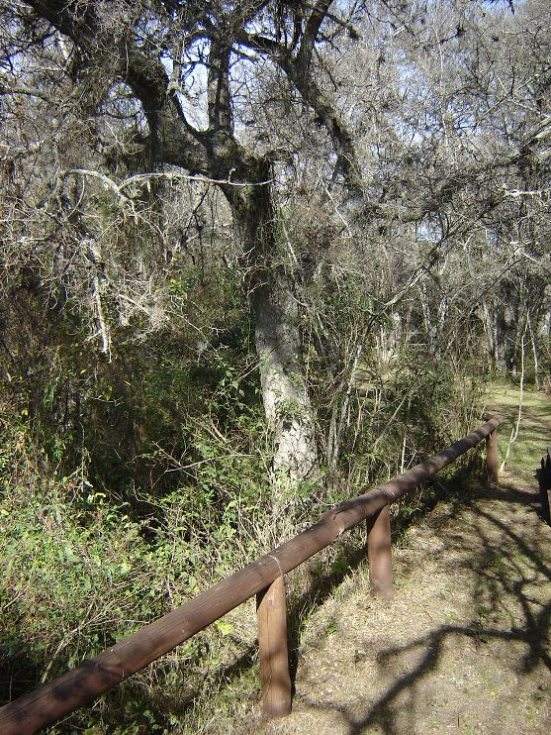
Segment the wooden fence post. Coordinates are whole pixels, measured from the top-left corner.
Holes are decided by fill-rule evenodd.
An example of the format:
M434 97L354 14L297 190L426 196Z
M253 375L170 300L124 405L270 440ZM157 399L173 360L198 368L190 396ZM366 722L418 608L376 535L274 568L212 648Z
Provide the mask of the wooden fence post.
M393 581L391 539L390 508L387 504L374 516L368 520L368 554L371 588L373 594L386 600L390 600L392 596Z
M291 697L291 682L289 670L287 635L286 600L284 579L281 575L268 587L257 594L257 611L260 672L264 714L271 718L287 716L291 711L292 706Z
M486 437L486 457L487 475L489 483L498 483L499 460L498 455L498 441L497 430L495 430Z
M542 507L542 514L543 518L548 525L551 525L551 448L548 448L546 456L541 461L541 469L539 475L540 498Z

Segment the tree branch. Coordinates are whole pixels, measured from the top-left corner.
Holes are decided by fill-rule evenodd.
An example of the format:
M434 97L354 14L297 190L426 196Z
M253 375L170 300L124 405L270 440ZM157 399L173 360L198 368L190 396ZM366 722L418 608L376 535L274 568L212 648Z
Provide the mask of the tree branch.
M307 22L296 59L296 65L302 74L307 74L310 68L312 56L316 40L318 39L320 28L334 0L319 0L314 7Z
M168 92L169 80L162 62L151 53L147 54L130 41L131 22L122 35L115 38L103 34L101 20L97 15L96 3L78 3L74 0L26 0L27 4L39 15L68 37L91 58L102 52L103 47L118 53L114 75L127 83L142 104L150 128L152 165L161 160L182 166L195 173L207 175L209 168L205 149L200 134L187 120L175 92Z
M212 38L210 47L208 67L209 67L208 80L208 101L209 133L215 133L222 131L232 134L233 128L233 121L229 83L231 42L217 38Z

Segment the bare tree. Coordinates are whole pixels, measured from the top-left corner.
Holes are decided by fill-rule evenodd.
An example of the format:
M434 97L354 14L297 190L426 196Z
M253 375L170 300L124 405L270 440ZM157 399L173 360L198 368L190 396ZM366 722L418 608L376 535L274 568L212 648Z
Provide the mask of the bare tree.
M303 338L304 283L316 273L331 240L353 271L362 257L368 263L366 289L371 289L372 313L355 335L325 356L335 390L329 456L336 462L343 422L350 403L351 387L371 330L386 316L390 334L382 342L399 342L401 326L417 313L431 352L439 355L464 295L449 295L448 268L457 268L457 258L448 256L454 248L468 248L471 277L481 265L474 262L479 243L498 241L506 264L511 265L517 252L503 241L537 242L527 222L544 221L545 199L538 194L548 166L548 72L544 47L545 4L532 0L512 16L507 2L492 8L465 0L440 0L427 12L426 3L378 1L367 3L216 2L61 0L29 0L5 11L13 37L6 47L6 60L21 52L57 59L54 72L45 70L32 89L25 85L17 63L10 72L12 95L48 96L53 110L57 93L73 100L101 145L102 164L62 166L64 182L73 182L77 202L79 178L91 177L122 205L136 208L130 192L135 188L145 202L150 226L163 230L162 218L155 220L153 210L162 197L161 182L173 177L196 177L222 191L232 215L254 319L264 405L274 442L273 474L279 484L292 486L316 473L318 460L314 414L305 371ZM287 188L286 175L302 166L312 192L320 181L315 206L330 212L320 248L312 247L302 262L294 255L276 214L274 194ZM86 264L95 313L95 328L106 352L110 349L101 268L106 253L87 246ZM500 278L500 264L486 268L467 298L474 312L482 302L486 335L498 338L496 302L482 296L487 283ZM541 253L530 244L523 257L541 261ZM399 303L417 293L420 309ZM538 317L532 309L534 342L537 346ZM91 240L80 224L74 239ZM297 125L281 125L281 115L288 115ZM97 115L109 105L112 117ZM288 168L278 178L278 161ZM523 222L518 238L511 227Z
M273 4L265 2L229 3L128 2L29 2L35 14L56 29L71 47L73 73L79 74L92 109L102 102L114 85L123 83L140 106L148 126L142 135L149 152L149 171L157 172L170 165L213 181L221 188L230 206L246 270L254 320L265 412L274 434L274 475L279 482L295 484L315 471L317 460L312 411L302 367L298 304L278 255L272 198L274 153L259 155L242 144L235 118L235 92L251 61L243 53L241 35L256 23L273 15ZM309 45L316 43L323 18L305 5L303 10ZM205 102L197 121L193 121L194 105Z

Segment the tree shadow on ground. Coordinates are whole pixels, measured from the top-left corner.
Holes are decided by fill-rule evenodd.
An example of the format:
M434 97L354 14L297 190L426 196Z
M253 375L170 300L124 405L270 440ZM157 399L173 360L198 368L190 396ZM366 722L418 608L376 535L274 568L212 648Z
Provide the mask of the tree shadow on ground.
M463 527L449 533L453 544L458 550L464 545L460 563L474 572L475 580L472 597L472 618L461 625L441 624L423 635L402 645L388 647L379 653L377 662L382 670L393 665L405 669L361 716L354 715L349 708L337 703L320 705L306 699L309 708L337 711L347 726L347 735L359 735L373 728L388 735L396 735L405 731L400 723L409 717L410 724L416 720L416 708L424 681L442 665L443 653L449 639L468 639L478 648L496 640L522 646L522 655L516 659L516 674L526 676L542 665L551 675L551 656L549 651L551 614L551 564L545 561L544 545L549 546L551 540L544 525L540 536L525 538L501 509L519 504L527 506L528 513L539 510L538 495L509 485L503 487L491 486L482 490L477 499L468 504L469 515L468 528ZM465 531L476 540L476 548L473 554L465 553ZM450 575L456 572L456 561L450 561ZM408 667L407 660L415 655L415 663Z

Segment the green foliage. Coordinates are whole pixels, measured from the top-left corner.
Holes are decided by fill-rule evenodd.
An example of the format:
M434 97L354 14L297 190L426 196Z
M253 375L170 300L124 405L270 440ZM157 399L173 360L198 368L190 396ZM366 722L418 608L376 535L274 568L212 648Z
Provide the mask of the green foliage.
M50 679L132 633L136 628L182 603L259 553L259 542L270 505L267 447L257 374L249 354L249 318L242 292L231 274L212 273L208 281L192 268L169 285L171 308L183 315L168 326L136 341L128 325L117 330L110 363L97 354L94 344L84 338L78 312L67 302L63 310L43 308L49 297L39 289L19 294L10 307L22 317L18 329L8 330L4 339L16 361L9 365L9 353L0 356L3 399L0 429L0 553L3 559L3 585L1 590L0 689L12 698L35 687L42 678ZM127 733L172 732L188 717L186 699L201 690L206 675L216 678L243 650L238 625L224 620L180 649L168 662L160 662L110 695L94 717L84 710L52 732ZM186 687L182 688L183 667L186 671Z
M32 454L24 428L10 433L6 427L2 435L5 451L11 451L12 466L3 465L1 477L2 489L0 510L1 552L4 563L4 583L0 592L0 606L3 612L4 631L12 643L7 665L18 661L21 653L33 658L39 654L49 660L51 671L58 671L57 656L63 652L63 664L74 664L83 657L93 655L129 631L131 618L142 619L160 612L160 590L151 586L148 578L154 559L140 535L140 525L129 518L125 507L108 504L103 493L95 493L80 472L68 477L48 478L41 475Z
M134 503L116 501L90 484L84 464L68 476L42 473L26 423L4 423L2 432L0 524L0 552L4 561L0 606L4 626L0 643L2 690L15 696L36 686L43 675L52 678L132 633L136 628L195 595L258 552L255 519L263 519L268 496L261 493L267 482L253 445L259 441L259 412L243 408L230 439L213 425L215 401L210 398L209 412L182 428L195 441L189 452L195 459L179 469L180 485L160 498L153 492L139 494ZM87 733L172 732L180 719L175 713L195 687L200 688L205 666L213 672L225 667L242 648L232 642L237 630L230 621L221 621L206 634L194 638L178 652L170 664L161 662L143 674L148 693L135 691L135 680L107 698L105 706L93 725L88 712L75 713L67 727L85 725ZM186 674L187 689L182 691L182 666L195 667L195 675ZM125 725L118 725L122 697ZM163 707L173 707L171 717L163 713Z

